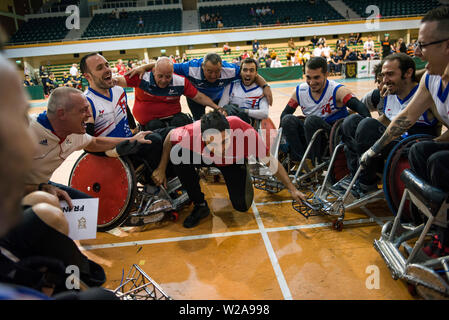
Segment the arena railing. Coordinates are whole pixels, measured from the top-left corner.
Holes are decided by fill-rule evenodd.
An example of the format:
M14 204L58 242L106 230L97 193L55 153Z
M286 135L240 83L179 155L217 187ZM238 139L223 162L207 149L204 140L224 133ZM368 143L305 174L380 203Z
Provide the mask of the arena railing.
M245 29L249 30L262 28L258 25L252 25L250 26L229 27L219 28L189 30L185 30L165 32L143 33L115 35L107 35L91 37L85 37L73 39L64 39L52 40L38 41L16 42L7 42L7 46L36 44L60 43L84 40L97 40L101 39L104 40L120 38L137 37L160 35L179 34L193 32L205 32L205 33L213 31L228 31ZM287 23L264 25L262 27L263 28L267 28L291 26L301 26L317 24L341 22L352 22L366 20L366 18L354 18L352 19L341 19L321 21L313 21L297 23L298 22L291 23ZM382 16L380 20L396 18L405 18L422 17L422 14L418 14L414 15L390 16Z

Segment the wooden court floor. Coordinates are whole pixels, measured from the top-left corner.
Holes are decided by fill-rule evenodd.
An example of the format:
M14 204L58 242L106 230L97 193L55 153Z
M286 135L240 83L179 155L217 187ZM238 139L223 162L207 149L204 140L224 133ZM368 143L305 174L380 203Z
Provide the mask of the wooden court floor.
M287 190L276 194L255 190L254 202L249 212L243 213L233 210L224 183L213 183L202 181L202 189L213 213L193 229L183 229L182 222L192 209L192 205L183 209L177 222L166 221L160 224L129 228L118 228L106 233L97 233L97 239L80 241L79 245L84 254L104 267L107 277L105 287L113 289L119 286L124 272L125 276L132 265L137 263L172 299L227 299L231 300L250 299L293 299L297 300L312 299L372 299L376 300L397 299L415 299L409 293L405 282L393 280L384 262L373 246L373 240L379 238L382 224L393 218L385 202L381 201L346 213L343 231L339 232L332 229L332 218L319 216L306 219L292 208ZM280 115L295 87L300 81L271 82L275 102L270 110L270 117L278 127ZM80 153L75 153L54 174L51 180L66 184L72 167ZM374 81L370 80L342 81L360 98L374 86ZM45 101L33 101L31 112L38 112L43 109ZM183 111L189 112L185 100L182 98ZM374 276L378 276L378 286L373 285ZM128 99L133 105L133 96Z

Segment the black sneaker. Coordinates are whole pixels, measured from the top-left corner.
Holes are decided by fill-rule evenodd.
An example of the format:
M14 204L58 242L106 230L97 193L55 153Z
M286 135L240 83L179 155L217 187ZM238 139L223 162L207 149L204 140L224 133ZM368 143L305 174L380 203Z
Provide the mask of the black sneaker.
M184 220L183 225L186 228L192 228L196 226L197 226L201 219L206 217L210 214L210 210L206 202L205 201L205 205L195 205L194 208L189 216Z
M359 199L364 197L368 195L370 193L374 192L378 190L378 188L376 184L370 185L365 185L357 181L356 181L351 190L351 192L355 197Z

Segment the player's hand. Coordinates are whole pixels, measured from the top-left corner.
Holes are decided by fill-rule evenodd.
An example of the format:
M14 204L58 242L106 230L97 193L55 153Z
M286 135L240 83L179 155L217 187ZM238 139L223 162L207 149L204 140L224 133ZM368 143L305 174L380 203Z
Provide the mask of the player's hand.
M132 141L136 141L140 143L149 144L153 143L152 142L151 140L147 139L146 140L146 136L152 133L152 131L140 131L129 140Z
M389 96L390 92L387 85L383 85L380 91L380 94L382 98L385 98L388 94Z
M289 190L290 193L294 201L299 202L301 202L301 200L306 201L306 198L304 194L295 188L293 190Z
M142 65L144 66L137 67L126 72L124 75L129 77L130 78L135 77L133 76L138 75L140 79L141 77L142 79L143 74L152 69L148 69L148 65Z
M273 98L271 88L268 86L267 86L263 89L263 93L264 95L267 99L270 106L273 104Z
M228 114L226 110L222 107L219 107L217 110L225 116L225 117L229 115Z
M162 186L167 187L167 181L166 176L164 170L162 170L158 167L157 169L153 171L152 176L151 176L153 181L156 185L157 186L164 185Z
M378 154L370 148L361 156L359 163L363 168L366 168L369 164L372 158L376 156Z
M73 210L73 205L70 197L67 192L55 186L48 184L43 184L41 188L41 190L49 193L55 196L60 200L65 200L67 203L71 211L72 208Z

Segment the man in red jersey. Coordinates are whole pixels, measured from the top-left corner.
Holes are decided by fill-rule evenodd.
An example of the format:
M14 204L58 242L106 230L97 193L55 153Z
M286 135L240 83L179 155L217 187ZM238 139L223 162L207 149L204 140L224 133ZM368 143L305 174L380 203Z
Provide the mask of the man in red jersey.
M201 219L207 217L210 211L199 183L199 177L195 167L212 166L217 167L223 174L233 208L241 212L247 211L253 202L254 194L247 161L249 157L253 156L269 166L270 170L289 190L294 200L299 201L305 198L303 194L294 187L282 165L270 153L266 145L252 126L235 116L226 117L217 110L204 115L201 119L191 124L171 130L165 139L160 164L153 174L153 179L158 185L166 183L165 171L169 160L174 166L175 172L194 204L194 208L190 215L186 218L183 224L185 228L191 228L197 225Z

